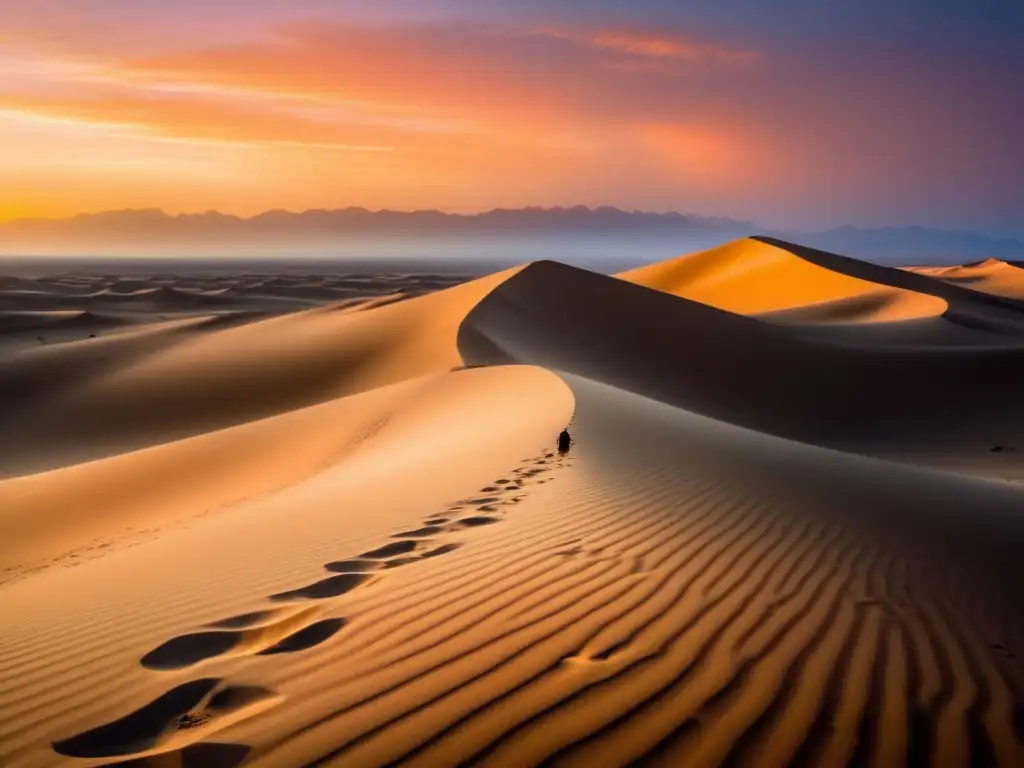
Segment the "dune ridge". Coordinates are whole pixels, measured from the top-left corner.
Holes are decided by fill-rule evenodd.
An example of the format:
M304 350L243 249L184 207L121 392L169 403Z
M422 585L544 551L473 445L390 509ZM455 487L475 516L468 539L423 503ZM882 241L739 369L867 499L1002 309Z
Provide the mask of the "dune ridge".
M991 344L1018 343L1022 329L1021 304L1004 296L981 293L916 270L905 270L869 263L766 237L757 236L726 243L720 247L618 274L620 279L734 312L801 327L816 324L876 325L885 322L902 330L910 328L909 341L923 324L932 332L922 335L931 344L942 343L968 329L992 332ZM827 332L812 335L822 340L846 337L829 328ZM867 337L872 344L879 342L878 334ZM934 324L939 318L948 322L941 327Z
M819 266L771 243L755 238L744 238L709 250L619 273L620 279L676 295L734 313L784 318L794 313L799 320L827 322L874 322L911 319L941 315L947 308L942 299L866 280Z
M997 259L988 259L977 263L955 266L931 267L907 267L907 271L936 278L944 282L989 294L1017 300L1024 299L1024 271L1019 267Z

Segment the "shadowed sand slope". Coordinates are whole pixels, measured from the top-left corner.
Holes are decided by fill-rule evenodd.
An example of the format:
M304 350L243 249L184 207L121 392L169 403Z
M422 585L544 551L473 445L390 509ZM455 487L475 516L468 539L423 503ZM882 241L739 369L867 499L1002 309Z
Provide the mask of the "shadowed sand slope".
M552 262L538 262L495 291L476 307L461 330L460 343L473 357L494 362L524 361L598 380L728 422L801 441L893 456L912 446L940 452L966 448L983 455L990 445L1024 439L1024 410L1016 383L1024 373L1024 349L1009 347L894 348L882 345L849 347L815 343L779 327L674 296Z
M23 352L0 368L0 417L6 425L0 438L0 474L23 474L127 451L249 421L434 372L449 370L462 364L455 345L458 324L470 308L514 269L421 297L357 312L333 305L251 322L229 316L185 318L130 332L68 344L54 344Z

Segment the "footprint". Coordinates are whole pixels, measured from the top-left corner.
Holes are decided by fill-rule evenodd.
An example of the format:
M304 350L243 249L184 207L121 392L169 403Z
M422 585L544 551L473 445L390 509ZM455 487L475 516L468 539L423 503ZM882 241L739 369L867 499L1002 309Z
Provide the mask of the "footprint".
M156 670L172 670L185 668L207 659L226 655L236 647L241 639L243 633L226 631L213 631L189 634L171 639L142 657L140 663L144 668Z
M188 634L173 638L146 654L140 661L141 665L148 669L164 671L182 669L212 658L234 657L261 652L269 647L278 645L294 635L308 629L310 620L320 611L316 606L294 613L289 614L277 622L241 630L207 631Z
M493 503L501 500L500 497L491 496L485 497L469 499L463 500L463 504L476 506L477 505Z
M213 622L207 625L212 628L231 629L241 629L265 623L270 619L281 614L286 609L270 609L243 614L236 616Z
M443 532L443 529L437 525L428 525L417 529L403 532L393 535L392 538L418 538L431 536Z
M371 577L365 574L357 573L342 573L342 574L324 579L301 588L272 595L268 598L277 601L323 599L342 595L354 589L367 582Z
M448 522L451 519L447 517L435 517L425 521L425 525L430 526L434 526L441 525Z
M296 632L273 645L259 652L259 655L271 655L281 653L290 653L305 650L319 645L329 639L341 629L346 623L345 618L335 618L322 620Z
M461 547L463 543L454 542L452 543L444 544L432 550L425 552L420 557L424 559L434 557L449 553Z
M477 527L500 522L499 518L487 516L473 516L459 520L458 523L465 527Z
M510 483L511 481L508 479L500 479L496 481L496 484L501 485L505 485Z
M400 557L389 560L385 562L384 567L387 569L392 569L420 561L422 556L407 556L405 557Z
M496 492L502 490L499 486L489 486L481 488L481 492L490 493Z
M394 542L362 554L358 557L373 560L380 560L394 557L400 555L407 554L416 550L420 545L414 541L404 540Z
M378 570L382 567L380 563L376 561L353 559L351 560L336 561L325 564L325 569L332 572L343 573L358 573Z
M183 748L204 738L209 734L275 706L284 698L268 689L252 686L221 687L223 680L216 678L202 678L178 685L142 707L119 719L52 744L57 753L70 757L95 758L125 755L151 755Z
M498 508L494 506L490 505L482 505L477 508L478 511L489 512L498 512Z

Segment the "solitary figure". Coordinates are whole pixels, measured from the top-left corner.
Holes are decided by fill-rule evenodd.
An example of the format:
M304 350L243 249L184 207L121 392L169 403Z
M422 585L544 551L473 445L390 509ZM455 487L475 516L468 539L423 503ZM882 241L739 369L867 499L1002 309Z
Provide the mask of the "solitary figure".
M571 442L571 438L567 429L565 429L558 435L558 450L560 454L564 454L568 452Z

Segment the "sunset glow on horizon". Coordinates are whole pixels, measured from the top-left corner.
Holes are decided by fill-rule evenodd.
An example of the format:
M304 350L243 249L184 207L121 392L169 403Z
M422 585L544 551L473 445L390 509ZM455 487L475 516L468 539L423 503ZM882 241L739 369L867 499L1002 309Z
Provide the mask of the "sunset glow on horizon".
M1024 203L1024 150L1017 134L1024 111L1019 91L1021 54L1008 42L1022 29L1024 12L970 13L966 3L936 3L915 27L881 5L852 18L846 2L823 8L815 20L788 30L748 2L731 2L719 13L657 2L608 3L599 14L580 2L373 4L308 0L288 3L181 0L169 8L117 0L92 4L77 0L12 0L0 10L0 221L124 208L161 208L171 213L212 210L249 216L271 208L430 208L466 212L532 205L601 205L734 216L784 226L916 223L1011 233L1024 230L1018 215ZM981 46L977 35L991 27L998 35Z

